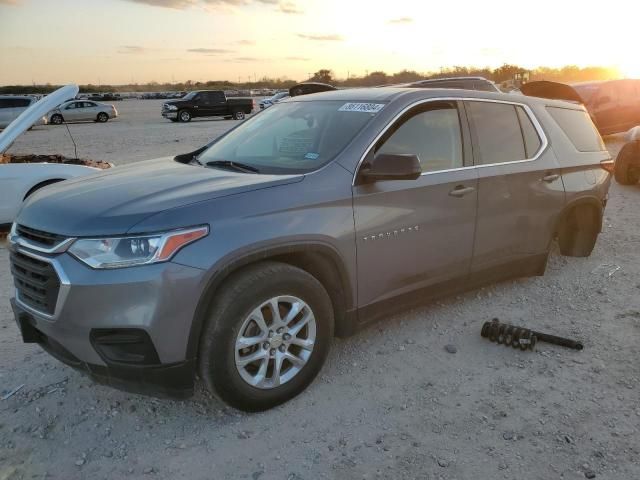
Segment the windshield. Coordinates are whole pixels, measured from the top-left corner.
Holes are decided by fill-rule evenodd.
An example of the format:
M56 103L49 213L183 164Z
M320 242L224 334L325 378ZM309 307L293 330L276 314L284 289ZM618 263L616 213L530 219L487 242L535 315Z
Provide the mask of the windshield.
M210 162L234 162L255 168L261 173L272 174L290 174L311 172L326 164L345 148L350 141L356 136L375 114L370 111L378 111L384 106L379 103L377 110L363 111L344 109L344 105L372 105L370 104L352 104L341 101L282 102L256 115L212 145L198 157L198 161L205 165Z
M195 91L193 91L188 93L182 97L182 100L190 100L199 92Z
M271 98L269 99L273 101L278 100L286 96L288 96L288 92L279 92L271 97Z

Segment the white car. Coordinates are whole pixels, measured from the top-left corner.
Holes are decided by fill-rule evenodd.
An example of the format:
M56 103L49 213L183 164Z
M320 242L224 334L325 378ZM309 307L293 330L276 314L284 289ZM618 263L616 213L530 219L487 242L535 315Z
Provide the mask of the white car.
M78 164L58 163L6 163L11 160L12 156L3 154L9 148L16 138L29 128L47 112L64 100L75 96L78 92L78 87L74 85L69 85L59 89L30 106L15 119L0 135L0 229L5 230L10 226L21 207L24 200L39 189L51 184L68 179L96 173L103 169ZM102 166L109 168L110 164L103 163ZM50 157L44 156L45 160Z
M281 92L277 93L271 97L264 99L259 102L259 106L261 110L265 109L284 99L289 97L289 91L285 92Z
M103 123L118 116L118 113L114 105L102 103L90 100L72 100L62 104L48 114L48 119L49 123L58 125L64 122L89 121L94 121Z
M0 98L0 129L5 128L23 112L30 106L36 103L37 99L35 97L27 96L16 96L2 95ZM47 117L42 116L36 120L33 125L43 125L47 124Z

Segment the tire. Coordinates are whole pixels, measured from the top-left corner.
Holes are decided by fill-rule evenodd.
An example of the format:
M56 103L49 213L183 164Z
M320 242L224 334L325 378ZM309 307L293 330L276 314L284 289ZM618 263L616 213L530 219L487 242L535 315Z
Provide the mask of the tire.
M637 184L640 179L640 142L635 141L625 144L618 154L615 162L614 171L614 175L617 182L622 185L632 185Z
M592 252L595 246L599 232L596 208L588 206L578 206L573 209L562 223L558 233L558 242L561 254L565 256L578 257L588 257Z
M51 123L57 125L63 124L64 120L61 114L53 114L51 118Z
M106 123L109 119L109 115L103 112L100 112L97 116L97 121L101 123Z
M245 113L242 111L237 111L233 112L233 119L238 120L244 120L245 118Z
M191 113L187 110L180 110L178 113L178 121L185 123L190 122L192 118Z
M263 411L288 401L303 391L313 380L322 368L329 351L334 329L333 309L329 295L317 279L305 271L287 264L275 262L263 262L245 268L230 277L212 303L200 342L199 367L200 376L213 394L235 408L250 412ZM277 297L279 315L285 318L289 307L293 310L294 303L304 304L303 309L295 315L284 332L273 324L276 320L271 315L274 310L269 302ZM240 335L261 339L245 349L239 348L237 343ZM275 382L275 363L278 358L286 358L280 362L282 375L281 382ZM299 362L302 358L306 363L294 365L286 357L291 352ZM311 342L311 350L294 345L296 341ZM256 311L263 320L263 329L254 320ZM295 327L308 318L308 323L295 334ZM245 361L254 354L262 357L253 363ZM295 337L289 344L285 344L288 332ZM237 364L243 361L247 364L243 367Z

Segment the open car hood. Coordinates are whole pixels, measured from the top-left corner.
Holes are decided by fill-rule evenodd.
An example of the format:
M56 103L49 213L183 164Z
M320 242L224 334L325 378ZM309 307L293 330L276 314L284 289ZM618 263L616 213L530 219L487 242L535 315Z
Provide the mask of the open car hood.
M15 139L27 130L40 118L68 99L73 98L79 93L79 86L71 84L60 88L36 102L25 110L0 133L0 154L4 153L11 145Z
M569 85L561 83L548 81L535 81L524 84L520 87L520 91L527 96L537 97L558 100L566 100L580 103L584 103L584 101L575 89Z

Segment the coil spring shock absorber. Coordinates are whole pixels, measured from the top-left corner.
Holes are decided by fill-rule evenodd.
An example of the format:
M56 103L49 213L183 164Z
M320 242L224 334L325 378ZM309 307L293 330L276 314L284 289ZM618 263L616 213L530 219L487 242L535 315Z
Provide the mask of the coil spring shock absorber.
M481 331L481 336L488 339L493 342L507 346L511 346L522 350L533 349L537 342L537 338L531 330L502 323L500 323L496 317L490 322L485 322Z
M583 344L573 340L543 333L524 328L502 323L495 317L491 322L485 322L482 327L481 332L481 336L499 344L502 344L523 350L533 350L538 341L542 341L578 350L583 350Z

